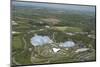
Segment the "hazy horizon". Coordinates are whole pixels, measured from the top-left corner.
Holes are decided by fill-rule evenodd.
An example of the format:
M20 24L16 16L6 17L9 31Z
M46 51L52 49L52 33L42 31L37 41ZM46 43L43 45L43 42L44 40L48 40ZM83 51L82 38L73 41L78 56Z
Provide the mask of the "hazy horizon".
M53 8L58 9L71 10L75 10L82 11L95 12L95 6L92 6L80 5L66 4L61 4L47 3L41 3L37 2L39 3L35 2L19 2L15 1L11 4L15 4L15 6L34 6L48 8Z

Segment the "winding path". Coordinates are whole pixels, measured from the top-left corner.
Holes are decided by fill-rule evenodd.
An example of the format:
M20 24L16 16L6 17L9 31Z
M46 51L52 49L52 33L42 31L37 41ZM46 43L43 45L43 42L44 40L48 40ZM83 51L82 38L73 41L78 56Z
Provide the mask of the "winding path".
M16 52L14 52L15 56L17 55L17 56L23 53L24 53L25 49L27 48L27 44L24 37L25 35L26 37L25 33L23 37L22 38L22 39L24 43L24 51L23 49L20 53L16 54ZM15 59L15 57L13 57L12 60L16 65L20 65Z

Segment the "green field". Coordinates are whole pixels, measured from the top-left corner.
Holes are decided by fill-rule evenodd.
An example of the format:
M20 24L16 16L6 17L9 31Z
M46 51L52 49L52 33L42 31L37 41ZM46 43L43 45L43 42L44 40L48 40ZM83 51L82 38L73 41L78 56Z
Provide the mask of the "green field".
M48 6L37 6L37 3L16 2L14 0L13 5L15 6L12 10L12 48L11 53L12 51L12 65L18 65L37 64L63 63L76 62L95 61L96 59L96 46L95 42L96 40L95 35L96 37L95 26L95 11L94 6L86 6L87 7L76 6L77 9L73 9L73 8L68 9L64 8L64 6L67 6L72 7L69 5L63 5L63 8L61 7L52 7L53 4L48 4ZM32 37L34 42L35 37L40 39L35 39L36 40L33 44L31 41ZM66 43L67 41L67 47L64 47L60 46L66 44ZM48 43L47 41L48 40L52 40L52 43ZM84 8L84 10L78 9L79 7ZM72 44L73 46L73 42L75 46L68 47L69 46ZM48 38L45 40L41 39L41 38ZM38 4L42 5L45 3L39 3ZM90 11L87 10L91 9ZM35 45L39 44L38 45L38 46ZM24 5L22 4L24 3ZM60 4L59 6L61 6ZM72 6L74 6L73 4ZM89 9L87 8L89 7ZM70 42L71 40L71 44ZM47 43L45 43L46 41ZM31 5L32 4L34 5Z
M57 26L52 28L56 28L58 30L65 32L82 32L82 30L80 28L76 27L69 27L65 26L61 27L59 26Z

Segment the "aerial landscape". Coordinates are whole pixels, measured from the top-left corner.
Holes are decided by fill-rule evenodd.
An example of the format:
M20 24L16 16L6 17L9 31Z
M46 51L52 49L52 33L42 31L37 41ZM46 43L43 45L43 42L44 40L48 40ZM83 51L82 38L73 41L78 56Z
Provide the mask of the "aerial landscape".
M34 64L32 65L45 64L51 64L66 63L83 62L96 61L96 21L95 12L96 14L95 6L91 5L92 6L80 5L62 4L48 3L30 2L12 1L12 12L11 16L12 33L11 31L12 36L11 55L12 66L13 65L27 65Z

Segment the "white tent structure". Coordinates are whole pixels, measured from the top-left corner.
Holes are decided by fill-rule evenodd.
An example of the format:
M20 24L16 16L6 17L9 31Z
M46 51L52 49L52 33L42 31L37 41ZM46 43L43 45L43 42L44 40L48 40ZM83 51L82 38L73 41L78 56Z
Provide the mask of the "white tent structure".
M59 48L53 48L53 50L55 53L59 51L61 49Z

